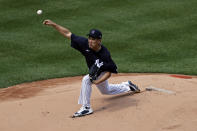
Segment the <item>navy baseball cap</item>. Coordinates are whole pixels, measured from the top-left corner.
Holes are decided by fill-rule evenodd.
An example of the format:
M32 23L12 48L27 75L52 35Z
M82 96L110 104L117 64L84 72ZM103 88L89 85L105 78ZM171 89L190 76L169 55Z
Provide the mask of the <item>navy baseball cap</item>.
M101 31L100 31L97 29L91 29L89 33L88 35L87 33L87 36L97 39L102 39L102 35Z

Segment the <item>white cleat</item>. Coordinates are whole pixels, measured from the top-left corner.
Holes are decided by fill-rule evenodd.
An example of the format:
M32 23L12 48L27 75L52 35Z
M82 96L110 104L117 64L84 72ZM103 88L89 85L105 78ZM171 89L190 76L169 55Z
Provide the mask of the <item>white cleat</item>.
M92 111L91 107L86 107L82 106L78 112L74 113L75 114L71 117L75 118L73 117L79 117L91 114L93 113L93 109Z

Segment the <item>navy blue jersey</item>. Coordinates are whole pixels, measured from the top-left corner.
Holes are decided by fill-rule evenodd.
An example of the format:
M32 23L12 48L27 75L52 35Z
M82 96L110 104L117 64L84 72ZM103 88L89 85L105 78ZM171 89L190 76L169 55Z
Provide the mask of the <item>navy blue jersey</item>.
M103 66L101 68L102 71L108 71L112 73L117 73L117 67L113 60L112 61L110 53L107 49L107 48L102 45L101 44L101 49L97 52L96 52L90 48L89 47L88 43L88 39L80 36L75 36L77 35L73 34L71 36L71 47L72 47L81 52L84 57L85 57L88 68L90 69L90 68L94 63L95 65L95 61L98 59L103 62Z

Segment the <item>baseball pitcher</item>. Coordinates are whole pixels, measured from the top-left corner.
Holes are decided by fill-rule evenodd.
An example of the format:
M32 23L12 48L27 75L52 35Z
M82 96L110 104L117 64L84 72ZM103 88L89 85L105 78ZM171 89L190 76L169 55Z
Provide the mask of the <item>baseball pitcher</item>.
M73 117L78 117L87 115L93 113L93 111L90 104L90 100L92 89L92 84L95 84L96 86L102 94L111 95L113 95L132 91L135 93L139 93L140 89L134 84L131 81L123 82L119 84L109 84L107 80L111 77L111 73L117 73L117 67L110 55L110 53L106 47L101 43L102 39L102 32L96 29L91 29L89 33L87 34L88 38L83 37L75 35L76 34L71 33L71 31L66 28L61 26L50 20L44 20L43 24L46 25L53 27L66 38L71 40L71 47L72 47L80 52L85 58L87 65L89 69L89 74L83 77L81 89L80 94L78 101L78 104L81 104L82 106L78 112L74 113Z

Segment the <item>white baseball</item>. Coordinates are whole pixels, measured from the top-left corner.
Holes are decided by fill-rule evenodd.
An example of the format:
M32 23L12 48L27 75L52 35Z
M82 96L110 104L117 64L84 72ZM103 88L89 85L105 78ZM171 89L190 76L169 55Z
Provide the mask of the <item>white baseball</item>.
M40 15L42 14L42 10L37 10L37 14Z

